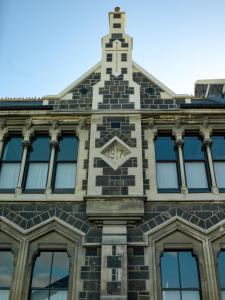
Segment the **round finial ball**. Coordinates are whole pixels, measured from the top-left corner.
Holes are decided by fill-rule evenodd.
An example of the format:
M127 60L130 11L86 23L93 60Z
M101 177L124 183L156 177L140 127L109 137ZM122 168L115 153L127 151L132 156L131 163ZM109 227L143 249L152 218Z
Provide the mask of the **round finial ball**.
M120 7L115 7L115 12L120 12Z

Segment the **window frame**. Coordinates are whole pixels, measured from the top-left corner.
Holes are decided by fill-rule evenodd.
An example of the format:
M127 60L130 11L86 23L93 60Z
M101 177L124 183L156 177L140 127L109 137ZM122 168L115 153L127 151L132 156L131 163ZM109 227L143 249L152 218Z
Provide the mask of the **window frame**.
M154 140L155 154L155 162L156 174L156 178L157 192L160 193L179 193L181 190L181 182L180 169L178 152L174 136L172 134L165 132L160 132L155 136ZM178 188L158 188L157 175L157 163L175 163L176 167L176 171ZM165 159L157 159L156 146L156 142L158 137L159 139L161 137L170 137L173 142L174 140L174 146L175 160Z
M2 163L8 163L6 164L15 163L19 163L20 165L19 172L17 180L17 185L18 183L19 177L21 166L22 159L23 155L23 138L21 134L18 132L13 133L15 132L11 133L7 136L5 138L3 142L3 146L1 155L0 164L0 168L2 167ZM20 137L21 139L21 143L22 151L21 160L6 160L2 161L5 148L7 142L11 139L15 137ZM12 189L0 188L0 194L5 193L14 193L17 186L14 188Z
M31 143L28 152L26 160L24 174L22 186L23 186L23 192L27 194L42 194L44 193L47 186L48 175L49 171L49 166L50 162L51 152L50 140L48 132L37 132L31 140ZM45 187L42 189L26 189L26 185L28 176L29 168L30 163L48 163L47 174ZM48 137L49 141L49 156L48 161L44 160L34 160L30 161L30 157L31 153L32 143L37 139L42 137Z
M79 143L80 145L79 137L73 133L69 132L63 132L61 136L58 141L58 147L57 147L54 159L53 168L52 180L51 184L52 188L52 193L55 194L74 194L75 191L76 193L76 188L78 169L77 169L79 154ZM70 163L76 164L75 185L74 186L74 188L68 188L56 189L55 187L55 183L57 172L57 166L59 162L59 164L61 163L72 164ZM77 138L77 156L75 160L58 161L58 148L60 145L60 140L67 136L70 136L75 138L76 140Z
M185 172L186 184L188 191L188 193L208 193L210 192L211 182L210 172L209 167L207 155L205 147L203 141L203 139L199 133L200 132L186 132L183 137L184 143L182 151L183 151L183 158L184 168ZM208 187L206 188L189 188L187 182L186 166L186 162L189 163L204 163L206 179L207 179L207 183ZM203 155L204 159L186 159L184 153L185 141L185 137L197 137L201 142L201 149L203 149Z
M1 246L0 249L0 254L1 256L1 252L10 252L12 255L12 267L11 282L11 286L9 287L0 287L0 292L1 290L5 290L9 291L9 300L12 293L13 284L15 272L15 255L12 248L8 247L4 247L4 243L2 248Z

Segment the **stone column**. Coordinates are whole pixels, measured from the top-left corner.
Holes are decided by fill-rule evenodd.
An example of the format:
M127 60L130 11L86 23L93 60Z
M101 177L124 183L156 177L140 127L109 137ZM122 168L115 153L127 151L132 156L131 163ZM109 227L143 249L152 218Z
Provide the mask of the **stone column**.
M182 138L178 137L176 139L176 143L178 151L179 163L180 172L181 184L181 191L182 193L186 193L188 192L186 184L185 170L184 166L183 153L182 147L183 149L183 143L184 143Z
M58 130L58 123L56 122L55 121L50 129L51 141L50 140L51 151L49 165L48 176L47 181L47 185L45 191L46 194L51 194L52 192L52 185L53 169L54 165L55 157L56 150L58 146L58 137L61 132L59 128Z
M33 126L32 128L32 124L31 120L27 120L24 128L23 129L23 138L24 136L23 145L23 152L22 159L21 163L19 176L17 185L16 192L17 194L21 194L22 192L22 187L24 174L28 150L31 144L30 139L33 134L34 130Z
M211 139L211 135L212 129L210 125L209 127L209 123L208 120L203 120L203 126L201 126L200 131L201 136L202 134L203 140L203 146L204 146L206 151L209 169L210 173L211 185L211 191L216 194L218 194L219 193L218 188L216 182L215 174L214 169L212 157L211 152L211 143L212 143Z
M102 247L101 272L101 300L118 300L127 299L127 227L126 222L115 222L105 221L103 224Z
M211 147L210 147L212 142L211 139L206 138L205 140L204 138L203 144L205 147L207 155L208 163L210 174L211 182L212 186L211 187L211 191L216 194L218 194L218 189L216 181L214 169L212 157L211 152Z

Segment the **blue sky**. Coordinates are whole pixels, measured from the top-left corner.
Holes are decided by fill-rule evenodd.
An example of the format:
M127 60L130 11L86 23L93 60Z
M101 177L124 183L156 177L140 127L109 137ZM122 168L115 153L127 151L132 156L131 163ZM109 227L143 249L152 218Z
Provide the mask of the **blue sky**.
M115 6L120 6L127 14L127 28L126 32L134 38L133 59L175 92L193 94L194 82L199 79L225 78L225 0L219 0L120 0L0 0L0 97L37 97L49 94L57 94L101 59L101 37L108 33L108 12L113 10Z

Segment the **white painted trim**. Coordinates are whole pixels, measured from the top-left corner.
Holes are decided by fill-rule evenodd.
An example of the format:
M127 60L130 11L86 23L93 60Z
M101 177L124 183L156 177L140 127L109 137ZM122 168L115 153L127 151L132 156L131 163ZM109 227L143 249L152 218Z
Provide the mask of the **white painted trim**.
M73 82L71 84L58 94L56 95L47 95L41 98L42 99L58 99L63 98L66 94L70 92L70 90L82 82L85 78L89 76L93 73L98 69L101 67L101 62L99 62L91 68L76 80Z
M171 97L174 98L181 98L185 97L186 98L191 97L190 95L186 94L177 94L171 90L161 82L157 79L154 76L144 69L134 61L133 62L133 67L134 67L143 74L151 81L157 85L165 92Z

